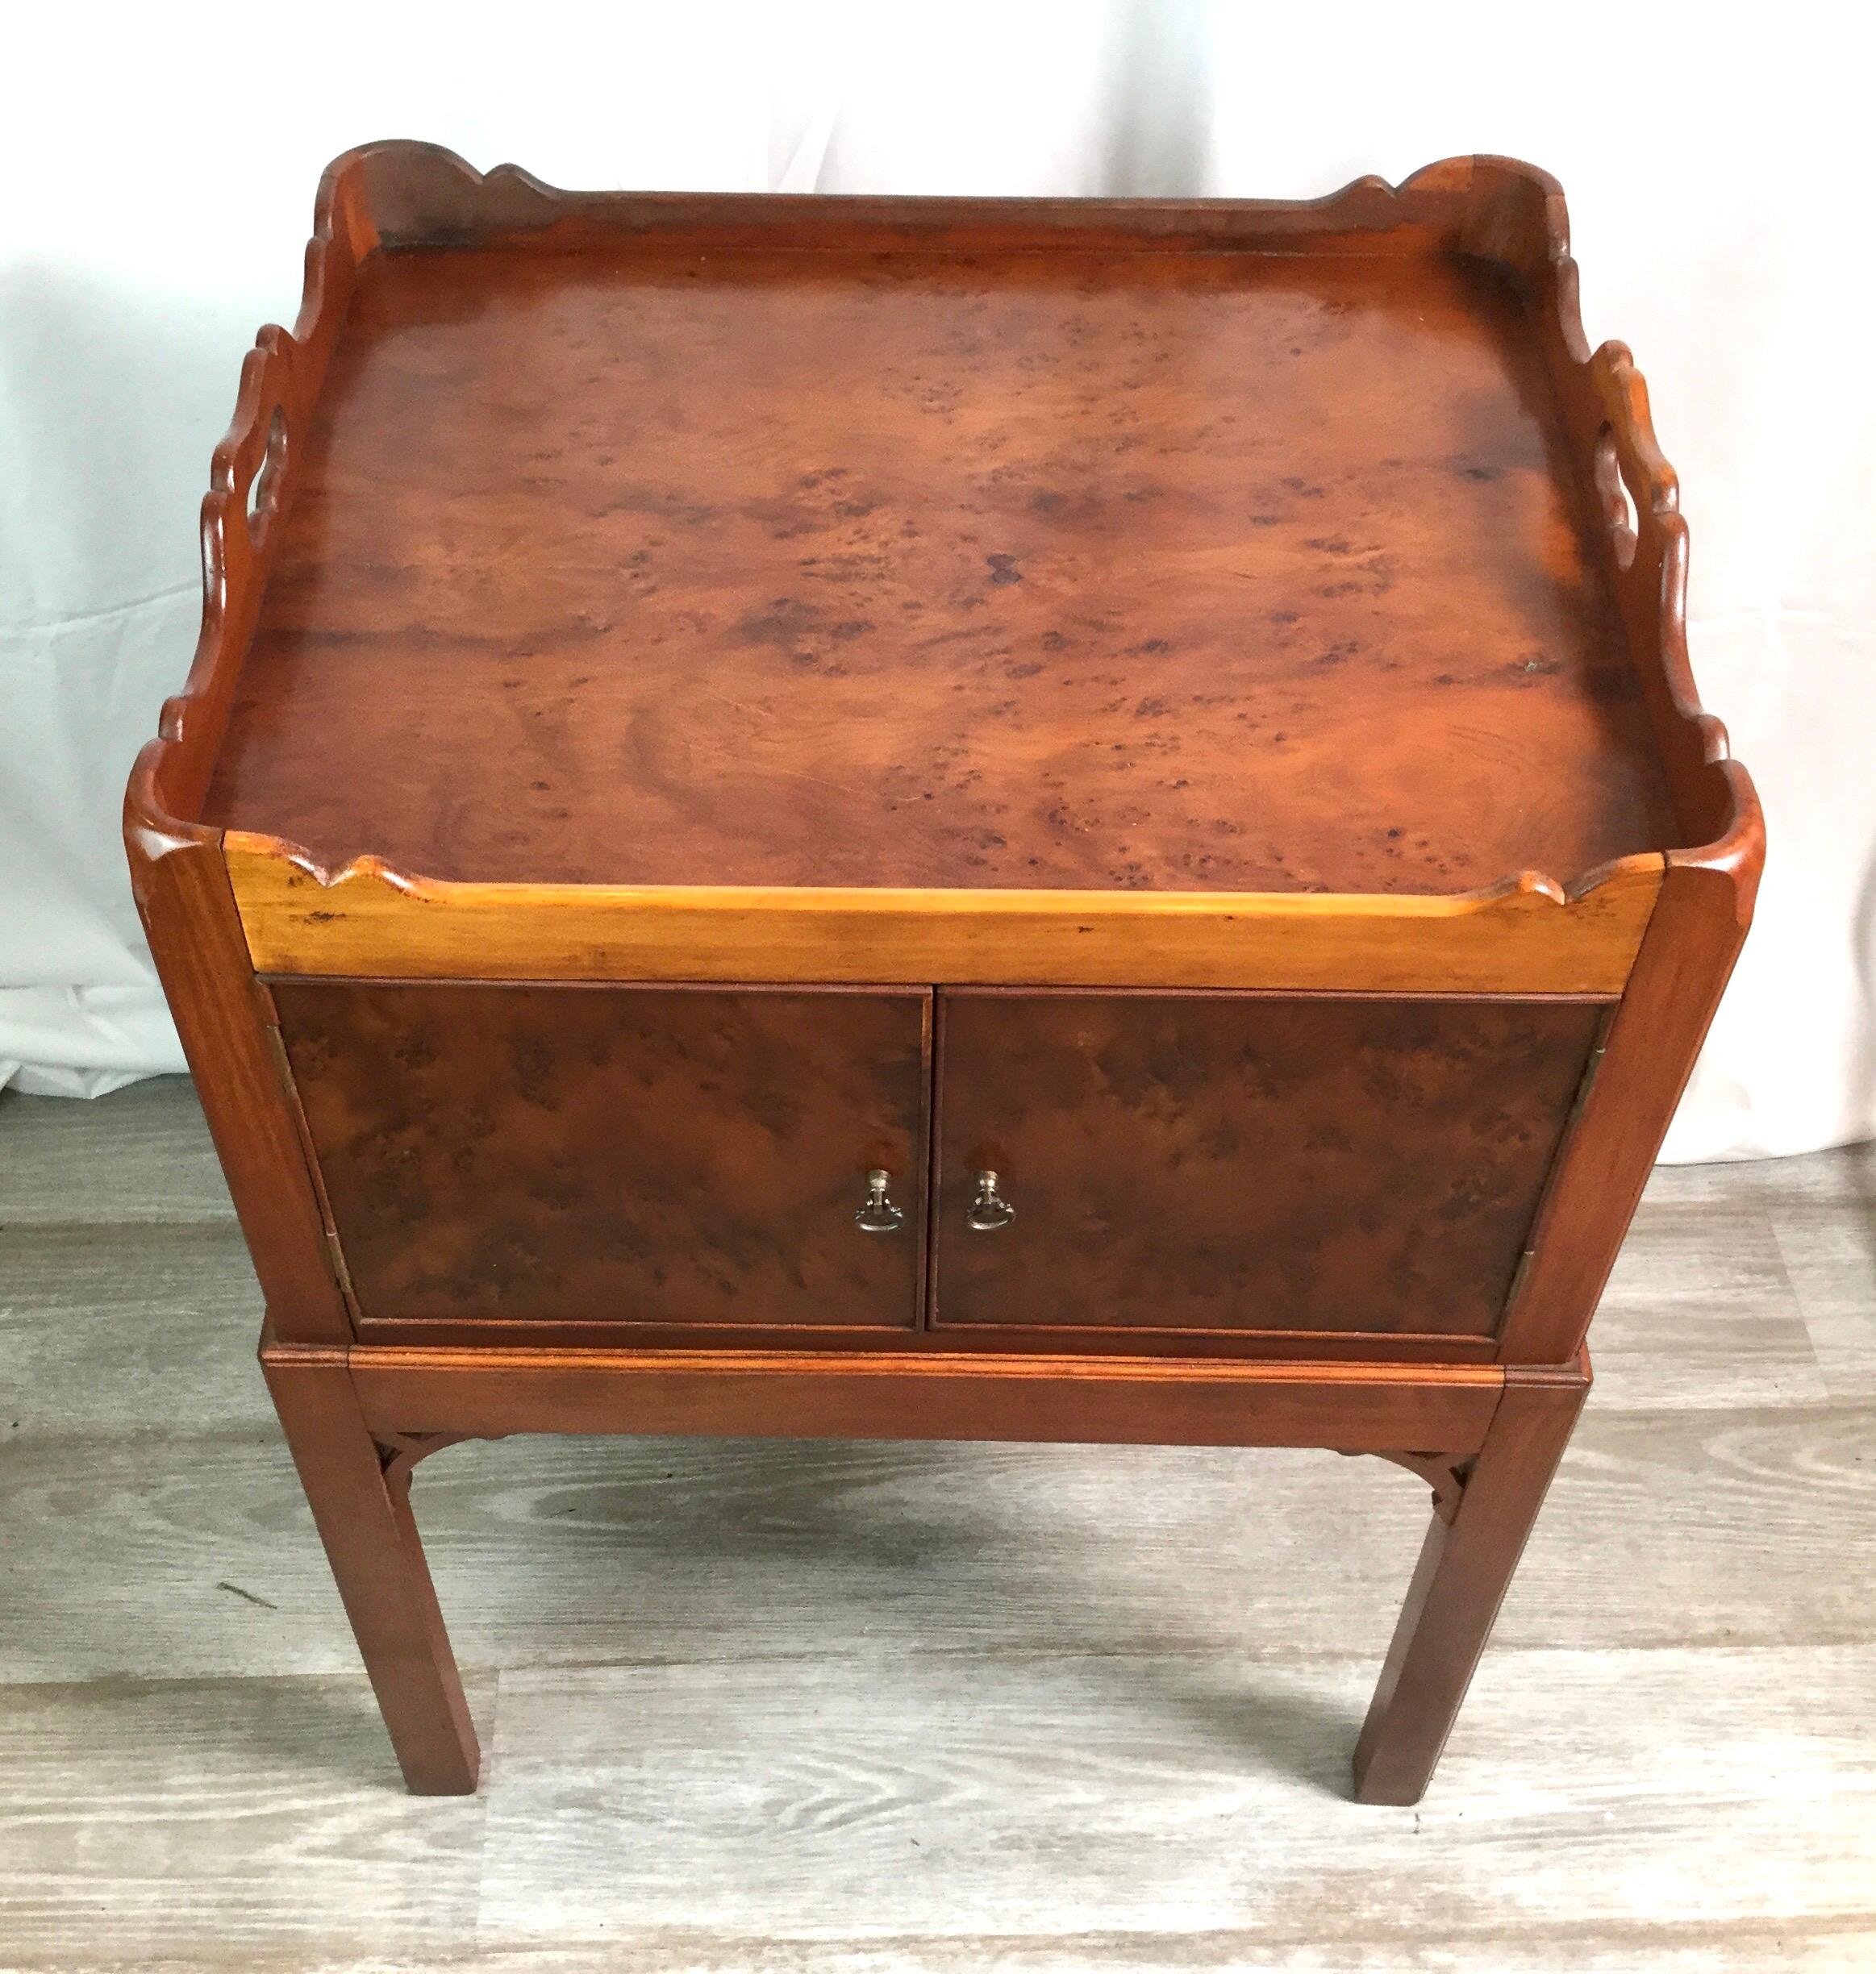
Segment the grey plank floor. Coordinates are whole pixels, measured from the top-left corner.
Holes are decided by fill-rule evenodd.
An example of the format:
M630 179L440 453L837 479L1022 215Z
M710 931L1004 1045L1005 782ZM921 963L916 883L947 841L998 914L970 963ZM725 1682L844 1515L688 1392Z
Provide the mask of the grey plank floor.
M545 1439L454 1449L423 1468L415 1498L487 1749L483 1793L462 1802L404 1796L252 1362L256 1293L190 1087L165 1079L87 1106L0 1095L0 1967L23 1969L507 1970L896 1970L1841 1968L1876 1965L1876 1166L1869 1149L1770 1164L1659 1172L1597 1325L1599 1384L1434 1789L1417 1811L1357 1809L1344 1799L1347 1758L1426 1517L1424 1490L1382 1464L1293 1452Z

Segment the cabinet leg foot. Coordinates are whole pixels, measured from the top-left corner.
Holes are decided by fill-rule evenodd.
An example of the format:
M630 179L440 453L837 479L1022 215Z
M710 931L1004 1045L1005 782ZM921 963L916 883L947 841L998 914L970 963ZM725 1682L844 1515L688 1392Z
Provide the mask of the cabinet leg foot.
M1559 1371L1511 1368L1482 1449L1464 1476L1457 1502L1441 1503L1429 1530L1353 1758L1354 1795L1362 1803L1406 1805L1419 1801L1436 1764L1549 1483L1588 1390L1587 1363Z
M409 1503L410 1468L436 1443L407 1440L381 1447L366 1426L343 1357L264 1355L263 1371L407 1786L415 1794L467 1794L477 1789L479 1747Z

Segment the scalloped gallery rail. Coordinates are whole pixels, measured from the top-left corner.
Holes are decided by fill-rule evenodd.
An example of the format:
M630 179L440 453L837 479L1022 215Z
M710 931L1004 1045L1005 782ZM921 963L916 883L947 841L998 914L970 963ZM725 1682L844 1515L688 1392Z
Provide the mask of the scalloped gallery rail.
M1620 993L1662 882L1662 857L1633 856L1594 874L1574 894L1532 872L1486 891L1456 896L948 890L469 883L411 877L367 856L329 874L277 838L229 831L223 848L248 951L261 972L413 978L745 981L1310 989L1378 992Z

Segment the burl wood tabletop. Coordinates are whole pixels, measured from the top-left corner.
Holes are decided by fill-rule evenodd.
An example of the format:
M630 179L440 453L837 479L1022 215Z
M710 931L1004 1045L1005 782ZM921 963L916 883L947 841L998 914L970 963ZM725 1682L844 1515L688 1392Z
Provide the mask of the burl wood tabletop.
M362 268L312 427L204 820L291 839L330 864L365 852L426 876L495 881L1458 893L1529 868L1567 877L1675 838L1641 697L1526 307L1503 273L1462 257L1163 251L702 248L681 237L573 255L511 248L385 252Z

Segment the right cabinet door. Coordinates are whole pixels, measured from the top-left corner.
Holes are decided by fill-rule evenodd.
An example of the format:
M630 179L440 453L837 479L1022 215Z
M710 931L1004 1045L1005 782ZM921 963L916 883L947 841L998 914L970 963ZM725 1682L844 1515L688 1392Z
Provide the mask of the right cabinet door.
M940 1002L934 1324L939 1327L1488 1335L1495 1330L1607 1006L1584 1000L1013 992L948 991Z

